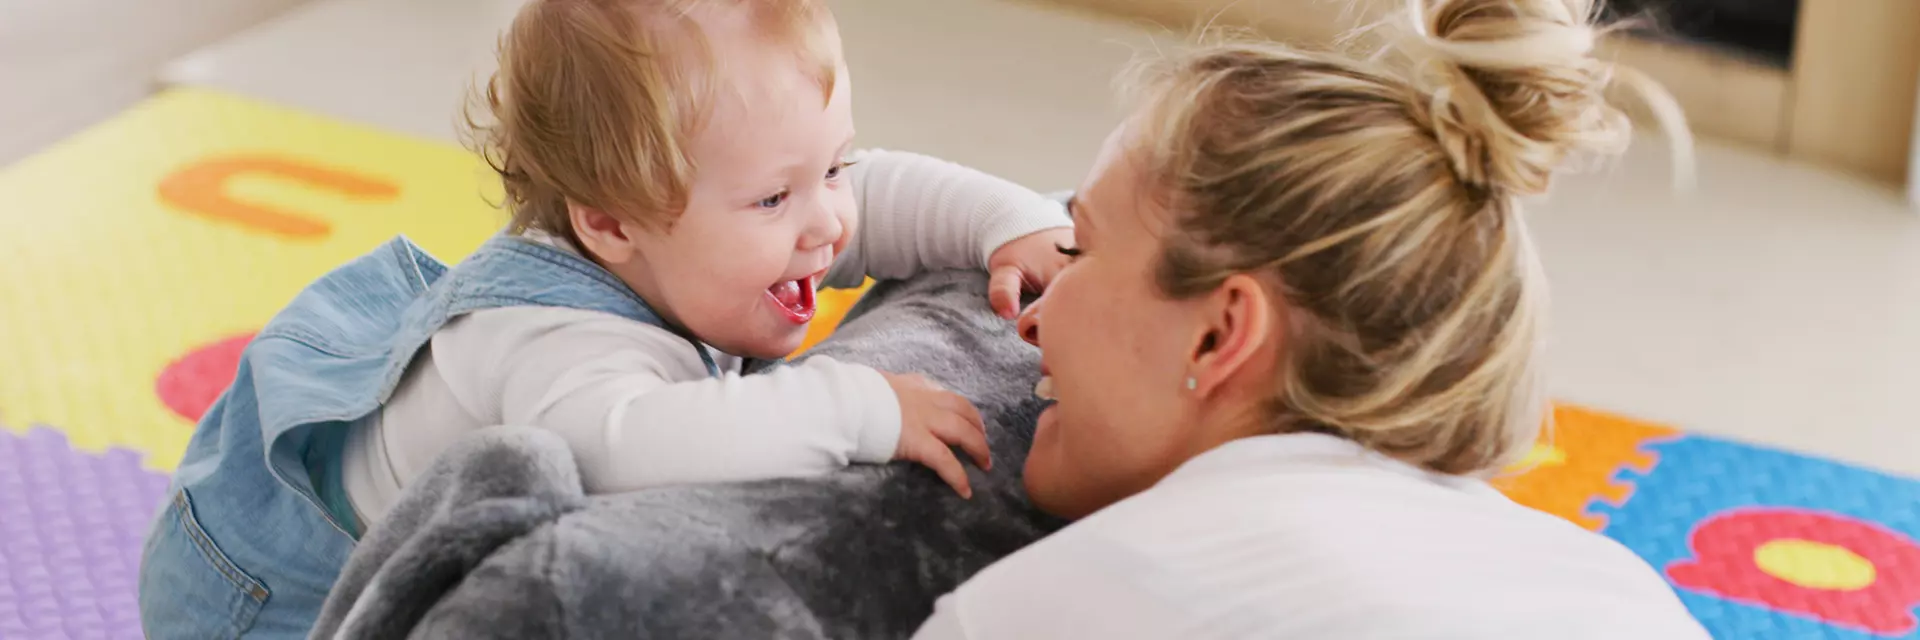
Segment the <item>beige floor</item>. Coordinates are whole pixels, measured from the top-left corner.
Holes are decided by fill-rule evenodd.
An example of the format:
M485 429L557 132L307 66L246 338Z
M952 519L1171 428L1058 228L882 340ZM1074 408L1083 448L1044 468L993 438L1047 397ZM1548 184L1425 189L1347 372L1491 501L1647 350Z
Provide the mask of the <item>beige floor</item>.
M285 10L305 0L0 0L0 167L93 123L111 116L144 98L153 89L155 72L165 62Z
M1614 170L1567 180L1551 200L1534 207L1537 234L1555 285L1554 388L1559 397L1632 415L1920 474L1920 215L1903 207L1896 192L1736 150L1707 144L1700 152L1698 190L1683 196L1672 195L1659 141L1650 139ZM1047 188L1076 185L1103 134L1118 119L1107 83L1118 65L1166 34L1073 13L995 0L839 0L838 5L856 80L858 121L865 144L935 153ZM431 138L453 139L452 112L466 83L484 71L494 32L510 13L515 0L323 0L180 60L163 74L167 82L215 86Z

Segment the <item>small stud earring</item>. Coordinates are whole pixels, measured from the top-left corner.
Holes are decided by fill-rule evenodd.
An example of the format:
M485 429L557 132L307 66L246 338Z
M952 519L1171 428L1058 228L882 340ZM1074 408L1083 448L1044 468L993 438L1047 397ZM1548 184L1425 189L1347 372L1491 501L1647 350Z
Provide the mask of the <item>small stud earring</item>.
M1186 389L1190 391L1197 389L1197 380L1193 377L1188 377L1185 382Z

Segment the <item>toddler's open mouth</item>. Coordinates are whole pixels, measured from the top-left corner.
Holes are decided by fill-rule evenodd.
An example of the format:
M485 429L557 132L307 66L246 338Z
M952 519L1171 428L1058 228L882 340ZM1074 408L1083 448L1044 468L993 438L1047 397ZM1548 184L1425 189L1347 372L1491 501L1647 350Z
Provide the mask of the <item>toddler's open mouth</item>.
M816 310L816 276L809 276L802 279L783 281L768 288L767 295L774 307L783 313L787 320L797 325L804 325L812 319Z

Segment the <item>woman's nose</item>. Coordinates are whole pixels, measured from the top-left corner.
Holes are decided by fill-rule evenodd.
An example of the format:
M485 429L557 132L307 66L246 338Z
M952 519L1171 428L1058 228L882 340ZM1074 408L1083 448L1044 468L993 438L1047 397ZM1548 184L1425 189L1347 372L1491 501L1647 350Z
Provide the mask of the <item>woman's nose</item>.
M1040 346L1040 330L1039 317L1040 301L1037 301L1021 312L1017 320L1017 332L1023 340L1036 347Z

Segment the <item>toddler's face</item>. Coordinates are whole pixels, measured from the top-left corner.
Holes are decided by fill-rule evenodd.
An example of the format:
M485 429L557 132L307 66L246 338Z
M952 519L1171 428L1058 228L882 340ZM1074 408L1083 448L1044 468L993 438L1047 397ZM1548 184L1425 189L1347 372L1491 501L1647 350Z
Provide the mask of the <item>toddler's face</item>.
M814 288L853 232L856 216L853 194L841 173L852 144L851 85L834 43L837 72L831 96L823 96L822 87L800 64L793 50L708 32L719 68L714 77L716 103L687 149L696 169L685 210L669 232L630 228L636 253L633 260L608 266L653 305L656 310L703 341L734 355L762 358L782 357L799 348L815 310Z

